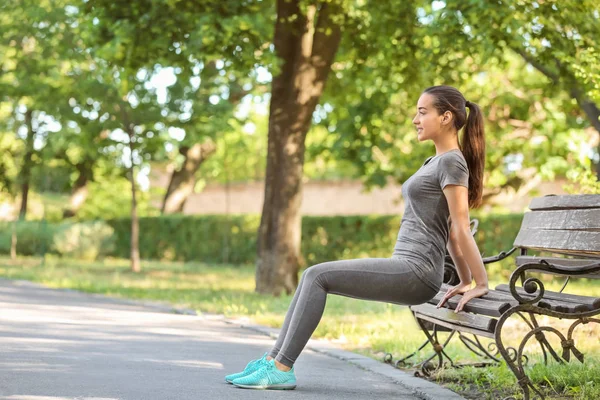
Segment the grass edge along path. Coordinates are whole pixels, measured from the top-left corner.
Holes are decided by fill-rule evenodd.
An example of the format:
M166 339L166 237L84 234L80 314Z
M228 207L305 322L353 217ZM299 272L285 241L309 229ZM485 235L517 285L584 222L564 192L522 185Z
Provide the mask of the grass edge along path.
M15 264L7 258L0 257L0 277L33 281L55 288L67 288L86 292L130 299L165 302L175 307L192 308L201 313L222 314L227 317L248 317L253 323L278 328L282 324L291 296L275 298L254 293L254 266L209 265L198 263L143 262L143 272L138 274L130 272L128 260L111 259L100 262L86 262L48 257L42 267L39 258L19 258ZM329 296L324 316L313 337L327 339L347 350L359 353L381 361L386 352L392 353L396 358L414 351L425 339L407 308L386 303L364 301L336 296ZM545 365L531 361L535 365L528 375L544 387L550 398L600 399L600 326L582 326L575 343L586 353L586 364L582 365L575 361L565 365ZM494 399L511 395L520 396L514 377L505 365L483 368L466 367L459 369L448 369L433 375L430 379L470 399ZM476 360L455 340L446 350L453 359L467 362ZM591 283L583 282L574 286L579 293L589 293L600 296L600 288ZM517 341L519 330L516 324L513 330ZM494 286L494 276L490 276L490 287ZM496 277L500 283L505 277Z

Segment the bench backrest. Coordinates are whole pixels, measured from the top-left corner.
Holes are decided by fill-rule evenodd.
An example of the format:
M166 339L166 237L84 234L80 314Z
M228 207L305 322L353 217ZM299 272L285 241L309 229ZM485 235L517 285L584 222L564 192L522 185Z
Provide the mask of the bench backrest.
M547 196L533 199L529 207L531 211L525 213L520 230L514 242L514 247L554 253L558 253L583 257L600 258L600 195L562 195L558 196Z

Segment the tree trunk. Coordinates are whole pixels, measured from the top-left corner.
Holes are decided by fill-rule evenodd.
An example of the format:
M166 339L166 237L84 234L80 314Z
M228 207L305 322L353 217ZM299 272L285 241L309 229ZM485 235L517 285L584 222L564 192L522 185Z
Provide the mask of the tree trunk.
M308 6L306 16L300 10L299 1L278 0L274 41L275 51L283 61L280 74L273 79L269 121L268 148L263 209L258 236L256 278L256 292L278 295L292 292L297 285L300 256L302 183L305 146L305 138L311 123L312 115L321 95L341 38L341 29L336 17L341 17L339 9L334 2Z
M191 148L186 146L180 148L180 153L185 156L185 160L180 169L173 172L161 209L161 213L168 214L182 212L186 201L193 192L196 182L195 173L203 162L215 151L216 147L213 142L206 142L202 144L196 143Z
M17 218L15 217L12 224L11 246L10 250L11 260L14 261L16 260L17 252Z
M63 210L63 218L67 218L75 216L81 207L85 202L89 193L88 184L93 178L93 161L87 161L76 164L75 166L79 174L77 179L74 184L67 208Z
M33 130L32 117L32 110L28 109L25 114L25 121L27 128L27 134L25 142L25 153L21 173L21 203L19 215L19 219L24 220L26 216L28 200L28 196L31 173L33 165L34 139L35 134Z
M132 127L128 126L128 130L130 154L130 162L131 164L129 176L131 185L132 196L131 219L131 233L130 250L131 270L136 273L141 271L139 248L139 222L137 212L136 187L134 169L134 144L133 146L134 133Z

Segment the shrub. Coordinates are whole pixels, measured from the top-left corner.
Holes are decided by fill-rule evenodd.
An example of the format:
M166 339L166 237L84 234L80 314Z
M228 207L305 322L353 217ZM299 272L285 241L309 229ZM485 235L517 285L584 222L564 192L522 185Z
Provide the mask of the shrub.
M164 216L140 218L140 255L143 260L196 261L210 263L253 264L256 258L257 237L260 215L206 215L202 216L169 215ZM401 217L396 215L378 216L338 216L326 217L308 216L302 218L302 238L301 251L304 267L326 261L367 257L388 257L392 254L400 223ZM131 220L127 217L100 222L89 222L54 224L46 224L39 222L21 222L18 228L18 253L24 255L40 255L45 251L77 258L93 259L109 256L128 258L130 254L130 238ZM486 215L473 213L472 217L479 218L480 225L475 237L483 256L490 256L511 248L521 223L522 214ZM11 229L10 223L0 224L0 253L9 254Z
M115 248L115 242L114 229L106 223L101 221L90 221L92 222L69 223L61 224L54 236L53 243L55 251L62 256L87 260L96 260L112 254Z
M16 221L17 243L17 253L21 255L26 255L30 256L37 255L42 255L44 252L49 251L52 243L52 238L57 228L56 225L47 223L44 221ZM16 222L6 221L0 222L0 253L5 254L10 254L13 225Z
M246 264L255 262L258 229L260 221L260 215L212 215L198 216L173 215L169 216L140 218L140 254L143 259L190 261L198 261L212 263ZM326 261L366 257L388 257L392 254L400 224L401 217L394 215L382 216L305 216L302 220L302 238L301 251L304 267ZM475 237L481 252L486 256L495 255L501 251L510 249L521 224L522 214L492 215L484 215L472 214L480 222L478 231ZM130 230L131 219L126 218L107 221L115 230L117 246L114 255L125 258L129 257Z

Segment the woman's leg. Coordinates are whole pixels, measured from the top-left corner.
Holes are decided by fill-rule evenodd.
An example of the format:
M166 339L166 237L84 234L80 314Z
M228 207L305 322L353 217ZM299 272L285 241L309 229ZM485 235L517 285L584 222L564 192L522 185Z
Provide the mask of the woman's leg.
M405 305L421 304L432 298L437 292L426 285L414 274L405 260L388 258L376 258L335 261L319 264L307 269L304 273L286 316L283 327L276 344L270 354L278 362L288 367L293 365L319 323L325 307L327 293L331 293L361 299L381 301Z
M304 278L304 273L301 278L295 293L291 302L288 308L285 319L275 344L269 353L267 358L275 358L279 352L284 341L291 320L293 316L300 293L303 286Z

